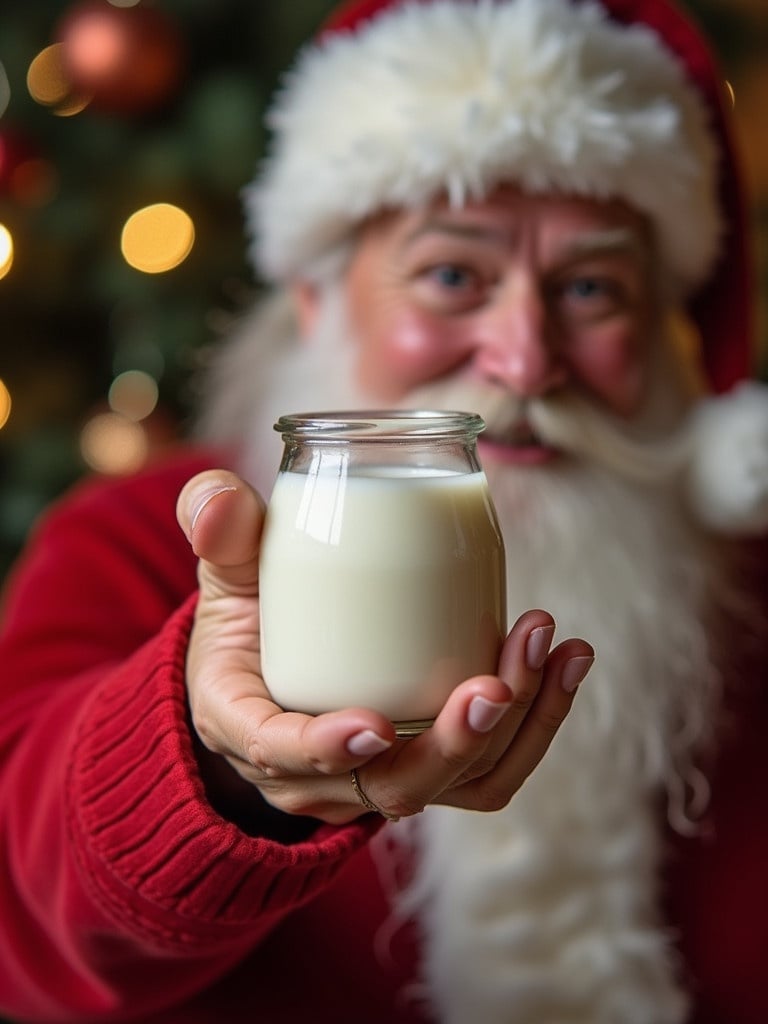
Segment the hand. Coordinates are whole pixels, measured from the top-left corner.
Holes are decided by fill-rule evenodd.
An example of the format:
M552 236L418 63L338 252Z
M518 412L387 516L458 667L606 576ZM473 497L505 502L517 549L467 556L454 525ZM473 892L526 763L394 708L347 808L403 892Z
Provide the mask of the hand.
M497 676L483 675L465 681L453 691L431 728L416 738L397 741L392 723L372 709L355 708L314 716L281 710L270 698L259 668L258 549L265 507L259 495L232 473L215 470L194 476L181 491L177 507L178 520L199 559L200 596L187 656L187 683L193 725L205 748L222 758L278 810L341 825L367 812L351 785L350 771L355 767L366 796L389 815L408 816L432 802L479 810L501 809L538 764L570 708L576 686L588 671L594 657L592 647L581 639L567 639L549 652L555 622L546 611L532 610L521 616L504 642Z

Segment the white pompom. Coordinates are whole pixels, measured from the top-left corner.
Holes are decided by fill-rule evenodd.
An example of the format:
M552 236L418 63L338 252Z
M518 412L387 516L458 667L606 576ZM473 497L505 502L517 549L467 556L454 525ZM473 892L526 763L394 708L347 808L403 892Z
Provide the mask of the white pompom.
M755 382L744 382L726 395L704 399L697 408L692 419L692 447L688 483L691 507L703 524L724 533L753 535L768 531L768 386Z

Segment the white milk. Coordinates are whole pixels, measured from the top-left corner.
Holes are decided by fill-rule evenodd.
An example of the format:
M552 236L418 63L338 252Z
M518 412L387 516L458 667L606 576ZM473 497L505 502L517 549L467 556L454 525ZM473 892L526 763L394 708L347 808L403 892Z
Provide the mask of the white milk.
M282 471L278 476L267 514L260 563L262 673L275 701L284 708L314 713L354 706L374 707L395 721L433 718L457 683L477 673L496 673L500 646L506 629L504 550L484 473L434 473L389 467L385 471L367 470L368 476L314 476Z

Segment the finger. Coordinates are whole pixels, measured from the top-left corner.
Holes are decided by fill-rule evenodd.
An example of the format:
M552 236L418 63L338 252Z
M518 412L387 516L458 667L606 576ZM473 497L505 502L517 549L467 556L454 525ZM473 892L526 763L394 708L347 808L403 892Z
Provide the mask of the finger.
M215 575L223 581L238 582L242 579L252 577L258 554L258 546L265 513L265 502L251 487L236 475L224 470L210 470L193 477L183 488L177 501L177 518L195 553L203 562L216 569Z
M505 806L541 761L571 708L577 689L594 662L594 650L584 640L568 639L561 644L547 657L541 687L537 696L504 754L490 772L443 794L436 802L483 810L498 810Z
M482 756L489 741L488 723L504 715L510 708L512 695L508 687L496 676L478 676L463 683L453 691L440 714L430 728L420 735L397 744L389 751L371 761L358 774L370 799L380 807L395 815L403 817L419 812ZM476 727L479 721L483 729Z
M542 610L530 610L520 616L509 633L503 645L499 661L499 676L509 687L512 693L511 707L493 733L482 759L472 766L462 778L467 779L486 773L493 768L508 746L537 696L541 683L542 669L548 655L555 631L555 622L550 614Z
M353 764L348 758L344 770L331 772L326 764L313 766L324 774L293 776L286 774L257 781L258 788L268 802L287 813L309 815L334 823L346 822L377 809L386 817L405 817L417 813L469 762L475 760L488 738L467 725L462 729L463 739L446 747L435 737L434 726L420 736L391 743L390 748L367 760L363 768L358 757ZM467 682L451 697L453 717L472 717L473 701L480 699L485 706L494 706L502 714L509 706L509 690L495 677L478 677ZM331 716L321 716L313 722L319 726L331 725ZM357 768L358 788L352 786L351 767Z
M294 712L285 712L269 699L265 686L259 694L259 683L246 673L215 683L211 693L198 692L192 719L202 740L209 749L228 757L239 772L252 781L264 778L291 778L345 773L390 749L395 741L395 728L385 717L370 709L356 708L315 716Z

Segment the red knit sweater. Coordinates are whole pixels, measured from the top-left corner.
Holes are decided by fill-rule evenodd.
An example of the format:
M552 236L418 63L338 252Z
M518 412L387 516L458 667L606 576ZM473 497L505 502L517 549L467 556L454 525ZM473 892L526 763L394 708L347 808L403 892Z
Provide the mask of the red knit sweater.
M404 929L386 941L387 905L366 843L381 822L373 815L341 828L317 824L308 839L288 844L275 840L275 813L264 808L263 823L245 831L218 814L206 799L187 725L183 662L195 600L195 562L173 515L177 494L188 477L209 465L207 458L192 455L120 482L89 482L45 518L10 580L2 610L0 641L0 1014L20 1021L263 1022L413 1024L424 1019L412 984L418 968L414 930ZM768 959L768 783L763 741L768 723L765 694L758 690L740 710L739 732L730 731L714 795L712 836L678 843L670 874L670 898L695 986L700 986L696 1024L764 1024L768 1019L768 988L761 977Z

